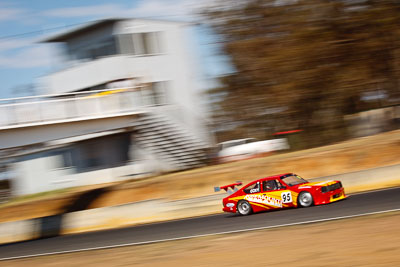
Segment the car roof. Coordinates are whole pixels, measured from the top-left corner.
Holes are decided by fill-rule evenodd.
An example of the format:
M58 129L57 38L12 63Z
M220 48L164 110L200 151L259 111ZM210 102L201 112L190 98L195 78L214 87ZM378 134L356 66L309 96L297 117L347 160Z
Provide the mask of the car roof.
M293 173L282 173L284 174L275 175L262 178L257 179L250 182L243 187L246 187L251 184L255 182L263 181L266 180L279 178L286 175L293 175Z
M261 180L272 179L279 178L286 175L291 175L294 173L286 173L282 174L276 175L265 177L258 180Z

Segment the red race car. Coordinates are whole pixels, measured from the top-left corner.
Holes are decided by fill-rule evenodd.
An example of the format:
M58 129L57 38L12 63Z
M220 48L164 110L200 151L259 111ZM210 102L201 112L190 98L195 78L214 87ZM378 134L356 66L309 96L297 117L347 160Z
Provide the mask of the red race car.
M227 197L223 199L223 211L236 213L237 212L242 215L246 215L258 212L293 207L308 207L312 205L319 205L334 202L346 198L343 186L340 181L309 182L297 175L292 173L277 175L256 180L248 184ZM234 189L237 186L243 184L239 182L217 188L217 189L223 189L228 192L230 188Z

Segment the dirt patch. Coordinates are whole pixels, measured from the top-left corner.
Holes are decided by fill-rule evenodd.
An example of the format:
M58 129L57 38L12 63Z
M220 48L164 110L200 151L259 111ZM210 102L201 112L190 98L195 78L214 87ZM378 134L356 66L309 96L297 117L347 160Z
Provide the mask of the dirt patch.
M275 155L219 165L211 166L183 172L159 176L139 181L127 181L109 185L100 185L76 189L68 193L44 199L6 206L0 209L0 222L26 219L52 215L59 213L63 207L70 205L88 190L95 190L99 187L108 187L106 193L100 195L89 203L85 203L86 208L93 208L116 205L148 199L163 198L173 200L208 195L213 193L213 187L234 182L240 180L245 183L255 179L281 173L294 172L306 178L312 178L337 174L396 164L400 164L400 130L368 137L360 138L333 145L295 152Z
M237 234L232 234L138 246L75 253L9 261L4 262L5 266L85 266L241 266L368 266L400 266L400 212L388 214L371 216L353 219L299 226L257 231Z

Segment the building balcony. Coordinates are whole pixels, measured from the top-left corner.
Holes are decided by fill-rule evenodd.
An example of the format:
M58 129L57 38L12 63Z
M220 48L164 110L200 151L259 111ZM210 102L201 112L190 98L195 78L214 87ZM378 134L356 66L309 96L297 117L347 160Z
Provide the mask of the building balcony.
M140 87L134 88L122 88L110 90L100 90L96 91L53 95L47 95L0 100L0 130L11 128L42 124L47 124L96 118L108 117L142 112L154 105L154 96L150 94L148 90Z

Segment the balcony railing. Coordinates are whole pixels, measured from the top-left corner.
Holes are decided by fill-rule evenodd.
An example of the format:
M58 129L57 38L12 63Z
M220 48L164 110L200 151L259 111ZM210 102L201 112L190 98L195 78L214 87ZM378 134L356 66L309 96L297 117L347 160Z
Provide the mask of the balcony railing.
M18 126L41 123L51 123L69 120L83 120L93 118L104 117L134 112L153 105L153 96L150 90L143 87L135 87L133 88L123 88L99 90L87 92L78 92L54 95L45 95L28 97L4 99L0 99L0 129Z

